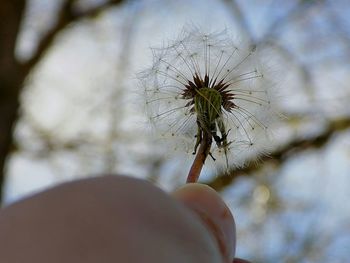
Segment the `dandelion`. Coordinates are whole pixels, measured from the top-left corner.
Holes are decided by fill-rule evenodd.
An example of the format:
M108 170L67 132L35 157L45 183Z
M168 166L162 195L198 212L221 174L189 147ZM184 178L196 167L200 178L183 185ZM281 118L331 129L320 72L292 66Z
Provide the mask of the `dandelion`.
M268 130L272 118L273 86L266 74L265 67L258 50L254 47L242 43L238 45L231 40L226 31L207 34L196 28L185 28L177 39L169 42L164 48L153 48L153 63L152 67L142 72L141 77L144 93L147 113L151 122L165 139L179 138L183 139L182 144L192 144L192 152L195 157L187 178L187 182L196 182L208 155L213 161L223 164L226 168L243 165L246 160L257 156L265 151L268 144Z

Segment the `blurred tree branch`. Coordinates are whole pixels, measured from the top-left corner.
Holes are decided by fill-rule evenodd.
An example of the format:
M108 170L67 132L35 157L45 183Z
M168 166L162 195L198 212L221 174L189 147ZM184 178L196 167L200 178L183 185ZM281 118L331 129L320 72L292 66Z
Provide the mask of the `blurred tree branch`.
M36 65L38 61L40 61L42 57L45 53L52 45L57 34L63 29L70 24L80 19L89 18L96 16L99 13L114 5L114 4L118 4L124 0L111 0L101 5L82 12L75 11L73 7L75 1L68 0L64 2L64 4L59 12L57 21L53 28L51 28L41 40L38 46L37 50L30 60L23 65L28 71Z
M230 9L232 13L232 17L239 28L241 34L243 34L246 39L247 39L249 43L254 43L255 41L254 37L249 26L248 21L246 21L245 17L239 5L236 0L222 0L225 5Z
M326 128L319 134L315 136L307 138L297 138L291 141L282 147L276 150L267 156L262 157L258 163L253 161L243 168L239 169L232 169L229 173L229 175L225 174L221 174L216 177L211 181L206 183L218 191L222 190L226 187L232 184L238 177L245 176L251 176L255 172L259 171L268 164L272 164L275 166L280 166L288 159L294 156L299 153L308 149L317 149L322 147L327 144L330 140L336 133L341 132L350 128L350 117L331 120L329 121Z
M38 42L37 49L33 54L31 59L21 65L17 60L15 54L16 40L20 30L20 25L24 16L26 5L26 0L6 0L1 2L0 7L0 16L2 20L0 27L0 34L1 38L0 47L0 110L1 114L0 125L0 197L1 199L5 172L5 162L11 150L13 142L13 128L17 119L17 115L19 107L19 96L23 87L23 84L27 76L52 46L58 33L65 29L71 23L87 17L92 17L112 6L122 2L122 0L110 0L101 5L82 12L75 11L73 8L75 1L69 0L65 1L59 11L57 21L53 28L49 29L44 37Z

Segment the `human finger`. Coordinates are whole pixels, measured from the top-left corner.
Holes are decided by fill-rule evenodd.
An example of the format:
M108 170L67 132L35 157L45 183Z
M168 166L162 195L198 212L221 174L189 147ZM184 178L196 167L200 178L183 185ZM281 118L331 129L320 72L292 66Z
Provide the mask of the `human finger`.
M216 191L208 186L201 184L187 184L174 192L173 195L182 202L196 214L200 217L202 221L210 232L214 235L224 259L228 262L232 262L235 254L236 238L235 222L232 214L227 206Z

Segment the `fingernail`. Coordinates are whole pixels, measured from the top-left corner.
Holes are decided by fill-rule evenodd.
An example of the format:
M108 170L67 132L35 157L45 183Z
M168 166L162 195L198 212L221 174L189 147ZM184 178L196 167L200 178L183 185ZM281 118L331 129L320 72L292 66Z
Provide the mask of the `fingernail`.
M174 196L197 214L198 214L207 227L214 235L218 243L220 249L224 257L231 262L235 254L235 248L236 232L234 219L229 209L217 192L208 186L202 184L195 183L191 184L187 184L174 192Z

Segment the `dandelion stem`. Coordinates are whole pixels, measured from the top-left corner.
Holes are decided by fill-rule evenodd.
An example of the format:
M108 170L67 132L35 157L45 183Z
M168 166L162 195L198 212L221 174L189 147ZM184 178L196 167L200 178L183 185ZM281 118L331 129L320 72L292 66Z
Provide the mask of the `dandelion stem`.
M186 183L196 183L199 177L203 166L208 155L209 155L212 142L212 138L210 134L208 132L204 132L203 135L202 142L201 140L200 146L194 160L190 170L188 174Z

